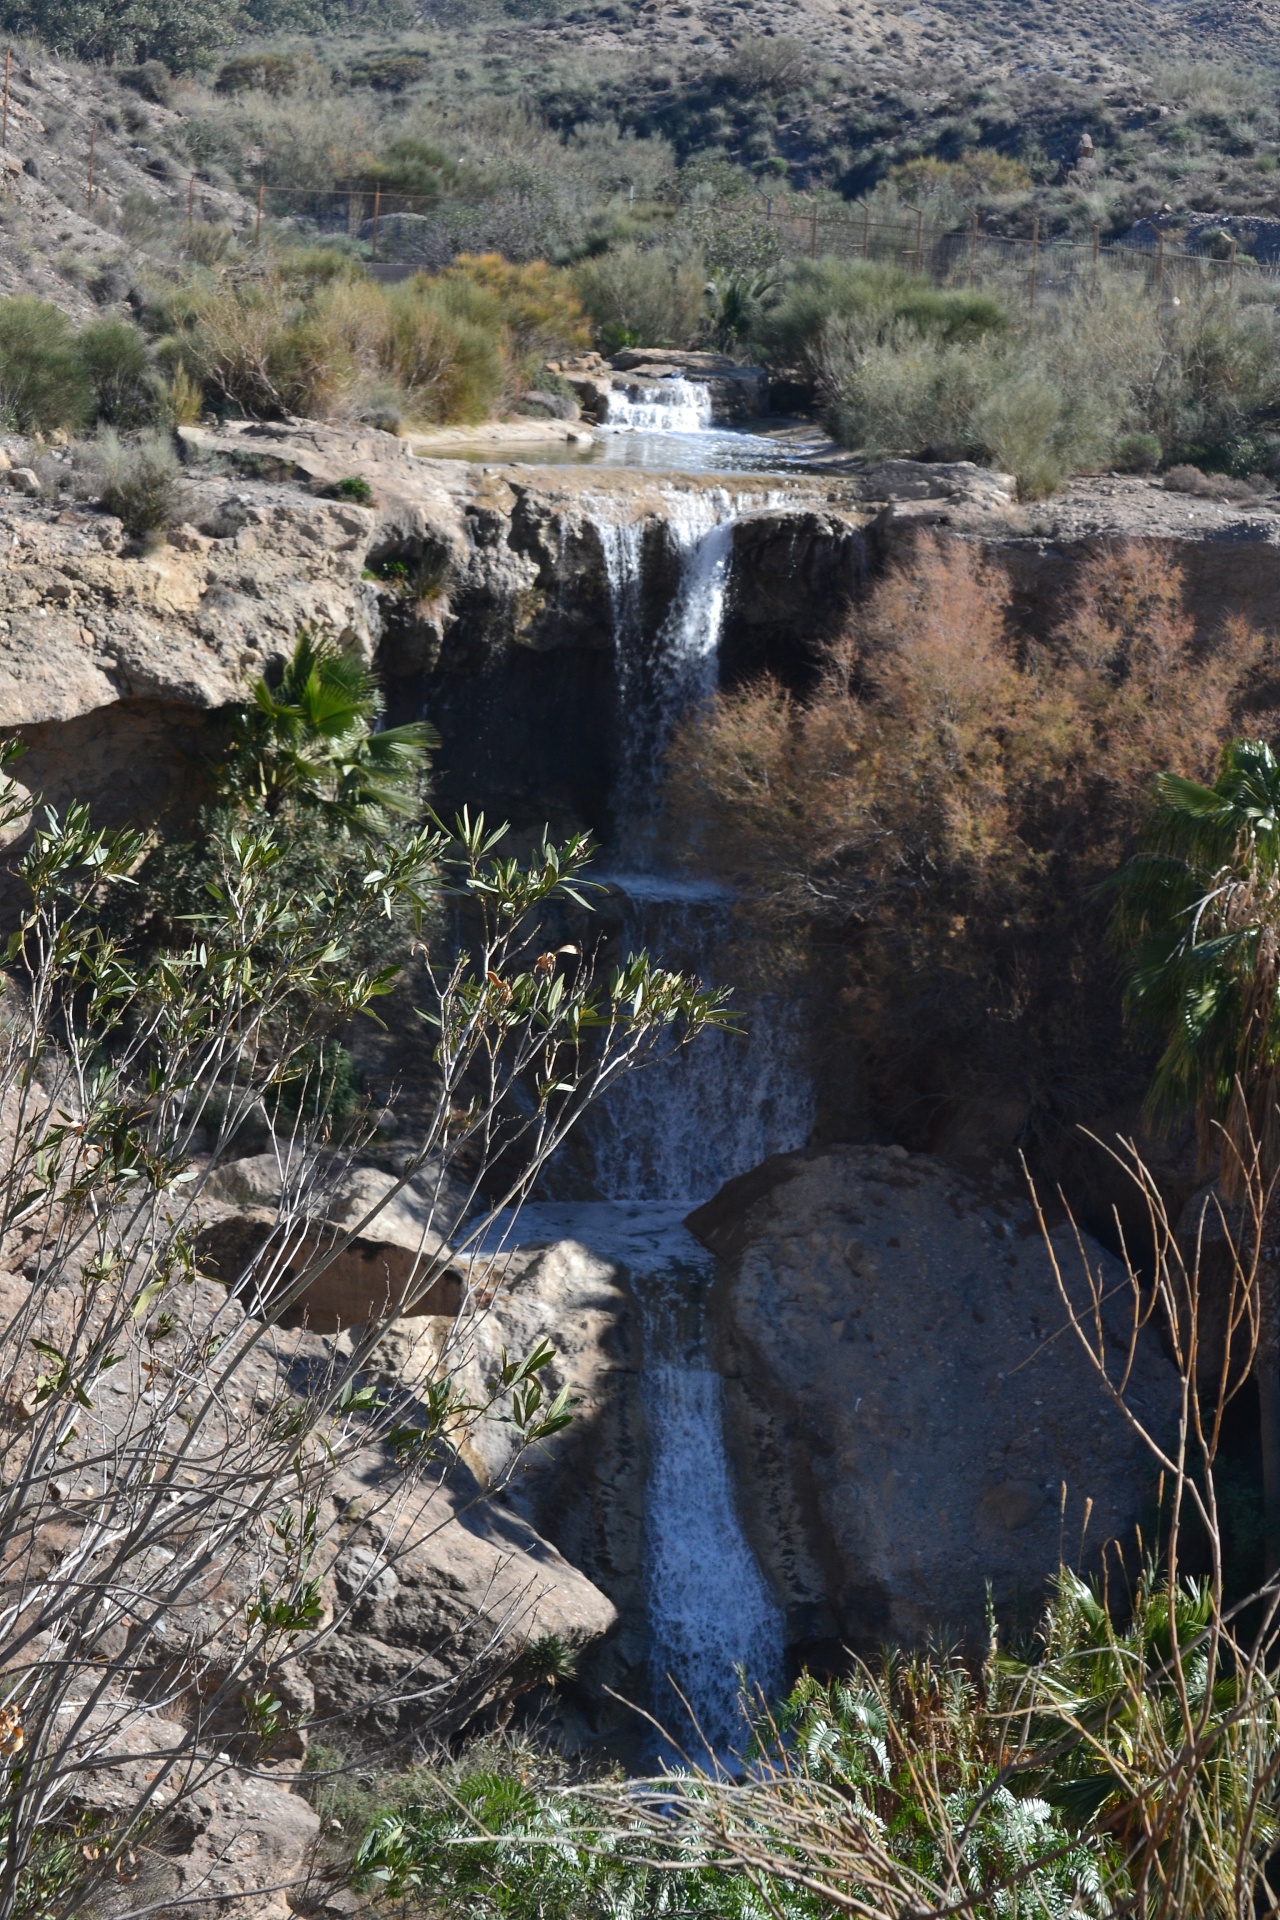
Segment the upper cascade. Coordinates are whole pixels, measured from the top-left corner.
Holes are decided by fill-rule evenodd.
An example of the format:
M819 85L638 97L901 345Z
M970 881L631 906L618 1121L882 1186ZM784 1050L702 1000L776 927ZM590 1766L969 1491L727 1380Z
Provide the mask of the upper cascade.
M682 374L672 373L653 383L645 383L629 389L610 388L607 398L607 411L604 423L609 428L636 431L698 432L707 430L713 423L713 404L711 390L707 384L688 380Z

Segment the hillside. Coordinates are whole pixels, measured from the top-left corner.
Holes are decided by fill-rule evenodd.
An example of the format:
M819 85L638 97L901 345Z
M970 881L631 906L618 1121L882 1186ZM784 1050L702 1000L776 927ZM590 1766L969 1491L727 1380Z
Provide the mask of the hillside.
M822 187L852 201L875 195L888 215L918 206L945 226L977 206L992 232L1084 231L1098 223L1111 236L1165 207L1231 215L1280 215L1280 123L1271 71L1280 58L1280 0L1139 0L1123 10L1092 0L1065 11L1046 0L885 0L588 0L574 7L543 0L440 0L406 29L246 41L198 74L84 65L25 43L13 63L0 256L0 292L34 291L80 316L158 262L219 256L218 230L251 228L259 180L266 180L268 217L317 216L344 226L347 188L373 181L468 210L453 222L456 244L566 257L652 231L652 207ZM1082 136L1094 152L1079 165Z

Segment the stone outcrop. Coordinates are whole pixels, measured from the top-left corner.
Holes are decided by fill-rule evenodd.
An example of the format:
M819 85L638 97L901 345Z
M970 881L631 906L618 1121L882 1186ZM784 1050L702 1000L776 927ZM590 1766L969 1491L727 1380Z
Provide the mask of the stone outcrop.
M91 507L68 508L0 492L0 533L6 556L0 575L0 725L21 733L28 746L22 780L59 806L72 797L93 800L108 823L151 814L190 782L202 718L238 695L271 656L287 651L300 624L315 623L339 633L371 660L376 635L376 593L361 579L375 518L359 506L315 499L291 486L246 487L211 480L189 486L182 507L189 517L170 544L152 553L131 553L119 521Z
M183 431L189 455L179 526L157 551L136 552L118 522L94 507L0 488L0 723L27 741L23 782L56 804L85 798L105 823L154 819L169 804L197 800L203 721L289 648L300 624L317 624L380 666L395 721L428 711L450 744L440 794L446 807L487 787L489 803L523 815L536 788L540 818L563 807L581 819L599 818L619 753L612 591L603 528L632 528L640 551L645 624L659 623L679 587L681 554L667 532L681 495L721 489L719 480L584 466L543 469L418 458L408 443L374 430L349 432L308 423L246 423ZM726 618L725 657L731 671L775 665L839 620L859 576L867 511L848 482L800 474L783 485L761 475L733 480L744 556L762 538L794 561L790 591L761 603L744 584ZM369 506L331 496L339 481L358 476L372 488ZM571 759L556 738L568 726L577 742Z
M247 1730L239 1688L214 1712L207 1702L238 1666L246 1613L266 1570L261 1529L249 1528L242 1549L204 1566L156 1632L162 1666L127 1663L121 1692L102 1696L94 1723L80 1726L73 1805L110 1814L131 1807L170 1754L182 1754L182 1768L158 1789L161 1821L139 1853L138 1884L159 1908L171 1902L201 1919L242 1910L234 1902L249 1894L262 1920L284 1920L306 1871L319 1823L292 1787L315 1716L327 1741L341 1728L377 1750L381 1763L408 1753L415 1738L456 1728L502 1695L512 1664L531 1640L553 1634L574 1654L591 1648L618 1617L610 1601L501 1497L489 1497L465 1466L408 1472L371 1431L358 1441L316 1493L314 1571L320 1582L317 1631L298 1636L293 1654L270 1672L270 1687L296 1725L261 1756ZM235 1343L238 1361L216 1390L227 1425L251 1439L256 1422L279 1422L334 1364L335 1344L308 1329L277 1329L265 1337L216 1284L199 1274L174 1291L171 1314L198 1343L214 1335L224 1356ZM2 1580L38 1581L74 1548L98 1512L76 1492L82 1454L136 1433L140 1407L153 1402L165 1368L141 1331L94 1402L94 1431L69 1429L60 1457L65 1478ZM49 1289L27 1332L66 1348L82 1307L76 1288ZM0 1272L0 1316L7 1327L29 1310L29 1283L18 1274ZM6 1383L11 1410L34 1392L42 1355L30 1350ZM163 1415L162 1446L188 1443L185 1404L178 1399ZM21 1442L11 1433L3 1474L22 1471ZM193 1760L198 1777L188 1798L175 1800L175 1787ZM95 1650L107 1662L126 1650L122 1633ZM200 1649L185 1682L175 1665L186 1646ZM411 1390L403 1395L403 1416L415 1417Z
M130 1884L131 1902L202 1920L251 1910L255 1920L287 1920L295 1910L288 1897L308 1879L320 1830L318 1814L291 1788L286 1774L276 1768L250 1775L210 1755L176 1806L173 1785L159 1794L157 1829L136 1852ZM114 1818L128 1816L143 1799L166 1754L183 1750L184 1728L139 1707L123 1720L113 1717L111 1763L86 1771L73 1786L69 1800L74 1811Z
M1092 1502L1083 1554L1090 1565L1108 1538L1129 1543L1156 1481L1152 1461L1108 1400L1067 1325L1046 1252L1016 1181L983 1190L934 1160L895 1148L848 1147L779 1157L729 1185L689 1222L720 1259L712 1310L716 1357L726 1377L726 1419L748 1534L786 1610L793 1650L821 1660L842 1643L870 1652L885 1639L917 1642L942 1625L981 1635L988 1581L1001 1618L1028 1626L1061 1553L1076 1559L1088 1502ZM1161 1432L1176 1419L1177 1382L1154 1337L1140 1344L1129 1388L1134 1406ZM1124 1319L1124 1281L1113 1260L1086 1240L1088 1259L1121 1284L1113 1311ZM1079 1273L1079 1254L1065 1229L1057 1241L1066 1273Z
M467 1282L465 1267L454 1259L440 1229L458 1216L457 1198L450 1192L436 1193L426 1181L404 1187L392 1172L353 1164L311 1185L304 1171L294 1167L288 1206L281 1207L281 1190L288 1163L272 1152L219 1168L205 1183L196 1253L203 1269L227 1286L252 1285L257 1265L270 1245L272 1285L280 1291L290 1286L293 1273L328 1256L329 1262L290 1308L289 1317L321 1333L333 1333L394 1310L407 1315L453 1315L461 1304ZM354 1236L350 1229L367 1221Z
M179 524L166 547L139 553L101 510L0 487L0 727L20 731L29 747L22 780L56 804L83 797L105 823L150 819L198 799L203 722L289 647L300 624L314 623L379 665L393 722L429 714L445 740L436 793L446 810L466 800L517 819L604 823L623 748L615 631L620 541L636 559L638 630L655 633L676 600L685 550L671 531L698 493L730 494L737 515L719 658L728 683L768 670L798 689L812 682L823 641L841 628L868 572L904 551L922 527L982 541L1011 568L1026 625L1042 630L1100 539L1157 538L1186 571L1191 608L1207 633L1234 612L1266 625L1280 620L1280 520L1275 501L1225 503L1176 494L1138 478L1077 481L1048 503L1016 505L1007 479L963 463L888 462L862 472L703 477L588 465L543 468L418 457L412 439L297 421L184 429L189 456ZM349 477L368 483L369 505L332 496Z
M502 1353L525 1354L546 1337L556 1353L544 1376L549 1395L568 1387L574 1407L573 1424L516 1462L512 1430L496 1419L474 1423L459 1452L483 1489L503 1488L504 1500L608 1596L621 1616L618 1628L592 1658L591 1676L627 1693L643 1667L645 1599L643 1511L647 1442L640 1389L641 1345L637 1306L624 1269L571 1239L527 1247L501 1256L469 1302L462 1321L403 1319L382 1338L369 1363L370 1377L409 1393L437 1367L444 1341L452 1337L464 1359L459 1376L462 1388L479 1401Z

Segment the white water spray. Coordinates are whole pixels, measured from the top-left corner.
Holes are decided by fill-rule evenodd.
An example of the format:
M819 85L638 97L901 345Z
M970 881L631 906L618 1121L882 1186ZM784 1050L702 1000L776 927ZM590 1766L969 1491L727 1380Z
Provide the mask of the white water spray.
M624 431L690 433L705 431L711 427L713 415L711 392L707 384L689 381L678 375L670 375L657 382L642 384L633 394L622 388L611 388L607 397L606 427Z

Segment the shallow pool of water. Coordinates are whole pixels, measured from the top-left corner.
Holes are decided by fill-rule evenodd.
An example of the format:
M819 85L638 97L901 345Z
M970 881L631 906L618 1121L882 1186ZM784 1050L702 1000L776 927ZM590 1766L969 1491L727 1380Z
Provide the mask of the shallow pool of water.
M622 467L659 472L749 474L792 471L801 472L818 465L815 446L735 429L714 428L697 431L618 429L600 427L590 445L572 445L556 442L507 447L495 443L471 452L461 443L456 452L440 448L435 457L468 459L501 465Z

